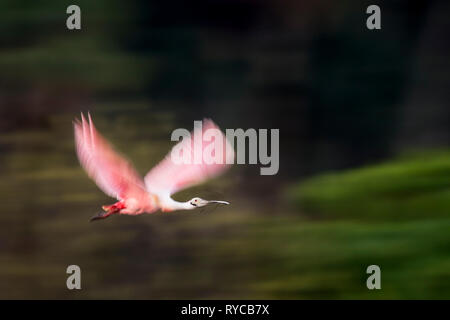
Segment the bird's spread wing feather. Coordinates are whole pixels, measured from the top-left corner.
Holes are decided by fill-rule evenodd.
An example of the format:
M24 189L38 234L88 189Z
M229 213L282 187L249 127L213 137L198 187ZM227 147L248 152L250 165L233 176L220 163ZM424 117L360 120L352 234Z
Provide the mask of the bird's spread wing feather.
M114 151L113 147L106 141L95 128L93 123L88 113L88 122L81 113L81 122L77 119L74 123L75 138L77 155L81 164L91 179L95 181L98 187L106 194L121 200L131 197L139 198L146 192L145 187L143 182L131 164L123 157Z
M202 132L198 129L193 132L188 140L186 137L173 148L190 154L191 163L175 163L171 157L171 152L156 166L146 174L144 181L148 191L155 194L162 195L169 195L175 193L180 190L199 184L222 173L229 167L230 160L234 159L234 152L233 148L218 127L210 120L203 120ZM202 155L206 153L210 154L212 149L211 142L219 146L222 145L222 149L216 162L212 163L205 161ZM215 129L216 135L208 141L195 139L196 134L203 134L209 129ZM202 161L194 162L195 156ZM216 144L217 139L222 141Z

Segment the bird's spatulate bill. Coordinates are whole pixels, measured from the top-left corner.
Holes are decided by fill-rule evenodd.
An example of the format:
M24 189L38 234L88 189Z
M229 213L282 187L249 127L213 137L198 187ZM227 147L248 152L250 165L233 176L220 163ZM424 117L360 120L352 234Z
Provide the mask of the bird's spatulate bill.
M211 200L210 199L209 203L215 203L220 204L229 205L230 203L226 201Z

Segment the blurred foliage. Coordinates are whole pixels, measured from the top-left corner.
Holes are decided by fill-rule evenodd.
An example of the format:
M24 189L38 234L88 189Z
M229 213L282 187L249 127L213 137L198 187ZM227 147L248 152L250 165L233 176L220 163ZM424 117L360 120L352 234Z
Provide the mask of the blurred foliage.
M69 42L61 42L49 43L50 51L48 47L44 48L24 49L16 49L0 53L0 67L2 71L2 77L7 78L12 82L31 83L37 82L44 83L60 82L59 86L63 84L75 83L79 86L90 90L94 90L99 94L106 90L110 91L118 89L132 91L137 89L142 85L144 77L150 69L150 59L145 59L122 54L107 45L102 45L98 42L88 41L79 39ZM101 45L101 50L97 47Z
M392 160L375 165L333 173L320 174L288 188L285 196L305 216L318 222L304 222L274 225L269 231L274 234L275 243L271 243L279 258L274 260L273 267L277 264L285 269L276 279L270 282L276 297L287 298L293 295L300 297L406 299L448 299L450 295L450 236L448 232L450 225L450 152L446 150L407 153ZM363 289L360 284L367 278L361 265L379 264L382 274L382 290L373 292Z
M383 30L368 32L364 26L364 13L369 1L356 5L351 1L336 2L200 0L195 6L185 1L166 2L162 1L78 0L82 13L82 31L68 31L65 24L68 0L5 0L0 2L0 181L0 298L111 298L115 299L214 298L338 298L388 299L393 298L450 298L449 152L427 152L389 160L406 147L422 142L423 149L446 146L448 129L448 56L444 30L448 20L441 1L380 1L383 12ZM236 166L224 176L174 196L181 201L196 196L228 200L233 204L223 208L132 217L117 216L89 225L88 220L102 205L115 201L106 197L82 171L75 156L71 120L82 110L89 109L99 130L133 161L142 176L170 150L170 132L177 127L190 127L193 120L211 116L223 128L280 128L280 173L275 177L259 176L256 166ZM72 263L82 267L82 291L67 291L65 270ZM366 267L377 263L382 269L382 291L366 290ZM288 189L284 198L284 186L305 176L311 177ZM353 169L377 161L386 161L377 165ZM397 143L399 131L405 138Z
M0 67L2 71L0 82L5 82L8 86L37 84L50 86L72 86L73 90L83 89L101 94L105 92L142 90L144 84L152 70L152 57L144 57L134 53L122 51L116 40L120 35L120 29L126 21L130 22L131 16L123 13L133 13L133 7L116 1L101 1L91 2L81 1L76 4L82 7L82 31L70 31L65 28L66 8L70 3L50 1L37 1L30 5L25 6L17 1L7 1L0 3L0 19L6 28L1 29L2 40L0 44ZM25 35L17 39L17 33Z
M450 222L448 218L437 221L420 221L400 223L384 223L377 224L346 222L305 222L293 218L267 221L252 229L257 235L258 248L264 248L262 265L257 271L260 275L260 282L255 284L260 298L305 299L445 299L450 298L450 237L449 232ZM366 268L373 263L381 268L381 290L368 290L365 284L367 279Z
M49 130L23 131L5 134L0 137L0 147L10 152L0 154L1 169L0 194L3 212L0 217L0 298L36 298L189 299L193 298L238 299L314 299L318 298L343 299L450 298L449 218L441 212L429 219L429 213L423 214L422 219L395 221L385 211L386 204L368 211L363 204L380 202L378 195L390 194L391 213L403 207L404 195L413 191L427 194L422 190L428 185L429 195L444 192L448 176L448 151L404 157L381 165L337 174L342 197L322 198L308 202L308 198L302 198L305 203L313 203L323 211L310 211L299 201L300 210L286 208L283 201L260 197L248 197L241 187L263 183L263 176L239 178L239 171L234 170L206 185L175 195L178 200L187 199L195 195L206 196L210 190L226 190L224 198L233 204L210 211L160 213L135 217L118 216L96 223L89 223L88 219L103 204L112 202L87 177L78 164L74 152L70 114L52 116ZM148 102L125 104L98 105L94 116L98 129L132 160L142 174L163 157L171 145L167 138L176 124L171 113L145 112ZM65 289L65 269L70 263L82 267L82 291L74 292ZM382 291L371 291L366 288L366 267L372 264L380 265L382 272ZM337 208L349 198L353 201L352 215L342 215L336 222ZM323 183L311 190L328 192L329 184ZM116 111L127 108L140 116L128 116ZM376 209L384 218L373 224ZM306 187L324 177L318 177L304 182ZM109 127L131 129L107 131ZM435 204L427 203L428 208L435 208Z
M289 199L305 212L316 216L336 219L349 218L360 220L372 219L377 220L403 220L448 217L450 210L450 151L441 151L416 154L412 153L381 164L343 171L335 173L322 174L300 183L290 188L288 195Z

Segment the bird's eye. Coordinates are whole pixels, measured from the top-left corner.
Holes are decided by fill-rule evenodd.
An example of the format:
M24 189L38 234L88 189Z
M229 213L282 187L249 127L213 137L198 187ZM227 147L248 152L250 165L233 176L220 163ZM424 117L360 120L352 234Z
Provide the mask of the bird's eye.
M197 202L197 199L195 199L194 202Z

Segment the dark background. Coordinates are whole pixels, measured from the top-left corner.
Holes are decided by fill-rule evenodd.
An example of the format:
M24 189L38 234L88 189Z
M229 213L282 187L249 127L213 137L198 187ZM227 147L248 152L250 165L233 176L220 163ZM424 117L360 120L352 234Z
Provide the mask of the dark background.
M7 1L0 3L0 271L0 298L273 298L351 298L450 298L449 139L449 4L445 1L258 1L254 0L164 1ZM112 202L84 174L75 156L71 120L89 109L98 128L117 148L131 158L142 176L170 150L170 132L179 127L191 129L194 121L210 116L221 128L280 128L280 172L274 176L259 176L259 165L237 165L224 176L175 196L180 201L196 196L232 201L232 206L208 211L111 218L91 225L87 221L103 204ZM65 269L72 263L82 268L82 291L67 291ZM382 269L382 291L369 291L366 287L366 268L375 263ZM81 6L82 30L71 31L66 28L66 9L71 3ZM366 29L366 8L372 4L380 5L382 30Z

